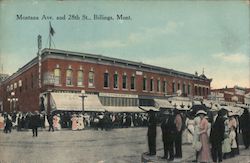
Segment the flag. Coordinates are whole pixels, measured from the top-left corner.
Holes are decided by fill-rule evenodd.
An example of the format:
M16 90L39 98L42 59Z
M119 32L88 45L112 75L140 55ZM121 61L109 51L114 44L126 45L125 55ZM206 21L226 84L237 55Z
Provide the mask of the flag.
M51 27L51 22L50 24L50 33L52 36L56 33L55 32L52 26Z

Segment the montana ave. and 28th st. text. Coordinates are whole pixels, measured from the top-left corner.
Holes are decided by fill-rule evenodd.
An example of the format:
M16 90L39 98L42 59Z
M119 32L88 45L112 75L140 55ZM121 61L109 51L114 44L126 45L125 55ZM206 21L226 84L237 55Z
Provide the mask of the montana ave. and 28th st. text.
M65 21L80 20L84 21L99 20L111 21L118 20L132 20L131 16L127 15L119 14L113 15L115 16L110 15L98 14L89 15L83 14L65 14L57 16L44 15L38 16L34 16L19 14L16 15L16 20L60 20Z

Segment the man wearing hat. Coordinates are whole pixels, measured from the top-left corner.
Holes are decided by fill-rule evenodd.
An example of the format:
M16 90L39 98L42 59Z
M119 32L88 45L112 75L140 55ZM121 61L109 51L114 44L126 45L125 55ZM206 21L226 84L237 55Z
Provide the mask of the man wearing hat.
M174 118L172 114L171 110L163 112L164 116L163 120L161 124L162 134L162 138L164 146L164 156L161 158L165 159L168 159L170 161L174 160L174 147L173 147L175 136L176 126L174 122Z
M37 138L38 134L37 128L38 128L40 124L40 116L38 111L35 111L35 112L31 117L30 121L33 134L33 138L35 135Z
M149 151L148 155L156 155L156 127L157 123L155 113L153 110L149 110L148 115L149 113L148 117L149 115L148 126L148 134L147 132L148 140Z
M179 110L177 109L174 110L175 114L175 120L174 120L176 127L176 134L174 142L175 146L175 158L182 158L182 128L183 122L182 117Z
M224 120L222 112L218 112L218 115L213 125L212 126L209 139L210 139L211 146L212 146L211 150L213 162L218 162L216 161L222 162L222 145L224 138L225 127L224 124Z

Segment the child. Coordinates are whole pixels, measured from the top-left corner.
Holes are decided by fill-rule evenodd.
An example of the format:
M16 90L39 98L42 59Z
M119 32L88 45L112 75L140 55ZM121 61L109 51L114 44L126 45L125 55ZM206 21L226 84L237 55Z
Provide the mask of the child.
M231 152L230 156L233 157L235 156L237 149L236 137L235 128L234 126L231 126L229 136L230 141L231 145Z

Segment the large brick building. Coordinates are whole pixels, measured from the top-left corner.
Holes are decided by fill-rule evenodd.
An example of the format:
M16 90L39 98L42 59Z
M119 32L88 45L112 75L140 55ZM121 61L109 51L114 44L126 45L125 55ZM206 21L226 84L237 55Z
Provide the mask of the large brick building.
M185 97L196 98L207 98L210 93L210 84L212 80L207 78L204 74L200 76L174 70L126 60L119 59L98 55L74 52L52 49L43 49L40 56L36 57L0 84L0 100L1 108L8 112L15 111L32 111L41 109L49 110L53 109L64 110L80 110L79 105L81 105L81 100L80 96L83 89L88 97L84 100L85 110L106 109L110 110L118 108L136 109L139 106L155 106L155 99L165 99L170 96L178 94Z
M228 104L232 103L233 104L245 104L245 96L248 92L248 90L247 88L243 88L238 86L234 86L234 87L227 88L229 87L219 89L215 89L211 90L211 96L212 100L215 100L223 102Z

